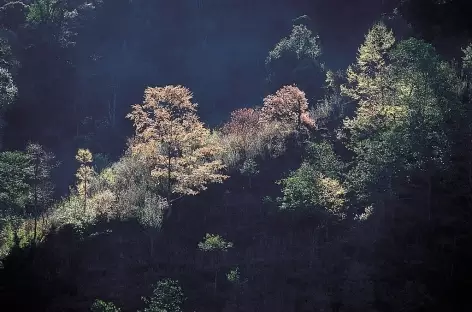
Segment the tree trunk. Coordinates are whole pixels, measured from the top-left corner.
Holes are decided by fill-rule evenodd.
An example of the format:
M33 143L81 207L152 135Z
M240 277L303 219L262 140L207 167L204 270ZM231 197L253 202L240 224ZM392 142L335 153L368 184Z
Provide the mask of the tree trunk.
M316 228L315 228L311 231L312 241L312 245L310 259L309 264L309 268L311 269L313 265L314 257L315 259L316 252L318 245L317 247L316 234Z
M170 147L169 145L168 154L168 159L167 178L168 178L167 183L167 195L166 199L167 203L167 211L166 218L169 218L172 212L171 207L171 154Z
M35 185L34 194L34 230L33 239L33 243L36 244L37 236L37 225L38 217L37 200L37 189Z
M172 205L170 204L168 204L166 216L166 219L169 219L172 213Z
M150 234L150 252L151 258L153 257L154 243L154 238L151 232Z
M46 219L45 217L45 213L43 210L41 214L42 224L43 226L47 225Z
M214 296L216 296L217 284L218 269L216 269L214 281Z
M432 186L432 179L430 174L428 174L427 183L428 183L427 198L428 217L428 220L431 221L432 214L431 207Z
M301 126L301 104L299 100L298 102L298 119L297 128L298 132L300 132Z
M37 216L35 211L34 224L34 230L33 239L33 243L36 244L37 236Z
M38 197L37 193L38 183L38 171L39 161L40 160L36 159L35 163L34 176L35 174L34 181L34 228L33 243L36 244L37 236L37 230L38 210Z
M84 214L86 213L87 201L87 178L85 178L84 181Z
M109 116L109 120L111 124L112 128L115 128L116 120L116 111L117 91L117 84L115 79L114 79L112 88L113 92L112 97L112 101L108 101L109 107L109 113L108 111Z

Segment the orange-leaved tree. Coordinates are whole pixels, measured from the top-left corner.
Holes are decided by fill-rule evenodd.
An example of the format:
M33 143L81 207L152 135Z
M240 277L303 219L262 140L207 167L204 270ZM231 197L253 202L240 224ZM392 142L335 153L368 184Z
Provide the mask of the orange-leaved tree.
M211 131L204 126L197 114L197 104L191 102L193 96L189 89L182 86L166 86L164 87L149 87L145 90L144 103L132 105L132 112L126 116L134 122L135 130L135 136L130 146L133 154L143 157L152 168L151 175L156 178L161 188L166 194L169 211L168 217L171 211L170 207L173 200L173 195L195 195L206 188L207 183L221 182L228 177L220 173L224 166L216 156L221 152L221 148L211 137Z
M274 95L269 95L263 99L264 104L261 111L261 120L264 122L271 122L276 121L281 123L290 129L300 131L302 126L303 125L311 127L313 123L308 114L308 100L307 100L304 92L294 85L284 86L277 91Z

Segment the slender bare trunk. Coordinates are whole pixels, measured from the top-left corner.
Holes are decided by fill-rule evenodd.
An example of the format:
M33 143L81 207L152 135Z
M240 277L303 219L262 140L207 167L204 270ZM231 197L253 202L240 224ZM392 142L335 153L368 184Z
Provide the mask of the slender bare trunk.
M37 229L38 211L38 196L37 192L38 184L38 165L39 160L37 159L36 158L34 173L35 177L34 178L34 226L33 243L36 244L37 236Z
M167 205L167 213L166 218L169 218L172 212L171 207L171 171L172 145L172 139L173 125L171 121L170 126L169 138L170 138L167 148L167 155L168 159L167 170L167 199L166 197Z
M87 178L85 178L84 181L84 214L86 213L87 201Z
M169 148L168 155L168 159L167 178L168 178L167 183L167 199L166 197L167 205L167 213L166 217L169 218L170 218L172 212L171 205L172 205L171 200L171 159L170 146Z
M150 252L151 258L153 257L154 243L154 238L151 232L150 234Z
M216 296L217 284L218 269L216 269L214 281L214 296Z
M315 257L316 253L317 246L316 235L316 229L314 228L311 233L312 239L312 244L311 253L310 257L309 268L312 268L313 264L313 261Z
M34 228L33 243L36 244L37 236L37 226L38 216L37 199L37 188L35 185L34 192Z
M431 209L431 204L432 186L432 179L430 174L428 174L427 183L428 183L427 200L428 216L428 220L431 221L432 213Z
M298 132L300 131L301 127L301 113L302 115L301 108L301 104L299 100L298 103L298 117L297 126Z

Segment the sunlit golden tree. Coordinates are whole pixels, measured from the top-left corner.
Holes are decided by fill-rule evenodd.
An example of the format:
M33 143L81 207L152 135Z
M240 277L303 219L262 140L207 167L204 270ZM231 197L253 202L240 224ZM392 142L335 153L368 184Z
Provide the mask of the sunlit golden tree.
M95 172L91 166L92 160L92 153L87 149L79 149L76 156L76 160L81 164L76 174L78 180L77 185L77 190L80 196L83 197L84 203L84 214L86 211L87 206L88 188L90 185L91 181L95 174Z
M192 94L189 89L182 86L167 86L163 87L150 87L145 90L144 103L132 105L132 111L127 117L133 121L136 131L135 137L130 146L133 154L143 157L152 169L151 174L156 178L161 188L165 192L169 206L173 199L172 194L189 195L194 195L205 189L207 184L214 182L220 182L227 177L219 173L223 166L221 161L216 158L221 148L211 137L211 131L204 126L197 115L197 104L192 103Z

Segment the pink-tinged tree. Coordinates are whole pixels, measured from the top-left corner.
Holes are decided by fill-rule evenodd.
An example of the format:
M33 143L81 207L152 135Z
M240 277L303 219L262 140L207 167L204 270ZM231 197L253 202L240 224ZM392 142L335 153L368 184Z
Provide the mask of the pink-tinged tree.
M223 126L222 131L223 134L227 140L235 148L247 156L248 152L254 144L256 136L261 132L263 126L260 122L260 110L251 108L243 108L232 112L230 121Z
M285 86L280 89L273 95L269 95L263 99L264 104L261 111L261 122L280 122L290 129L301 131L302 125L311 127L314 126L314 121L308 116L308 101L304 92L294 85L289 86Z
M222 130L224 134L235 134L244 135L253 133L261 129L260 118L260 110L255 109L251 108L243 108L233 111L231 114L231 119L228 123L224 125Z

